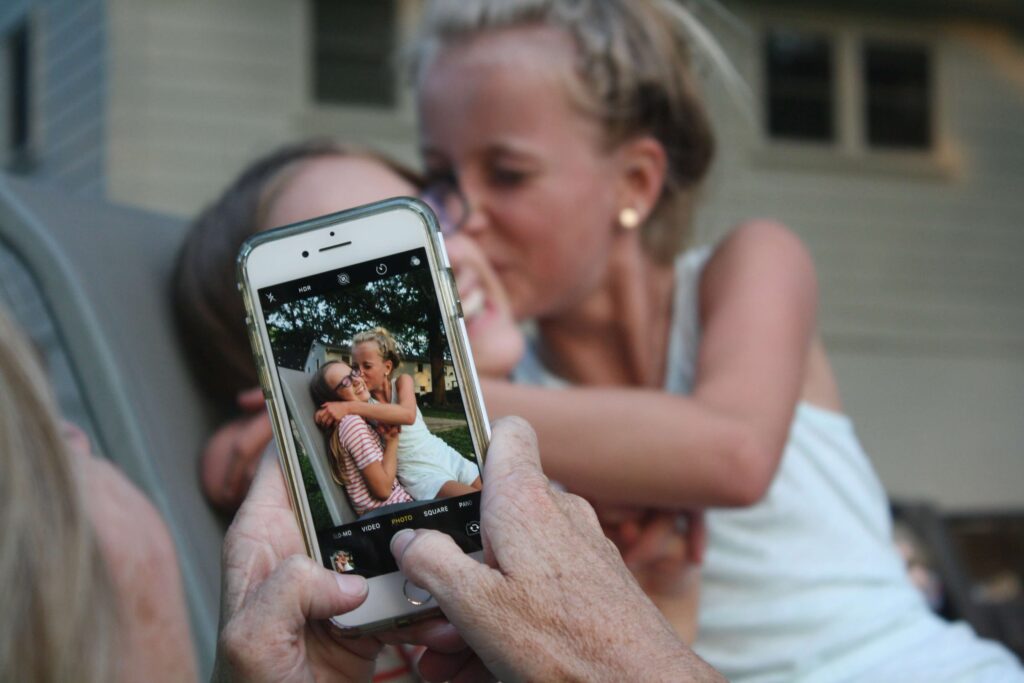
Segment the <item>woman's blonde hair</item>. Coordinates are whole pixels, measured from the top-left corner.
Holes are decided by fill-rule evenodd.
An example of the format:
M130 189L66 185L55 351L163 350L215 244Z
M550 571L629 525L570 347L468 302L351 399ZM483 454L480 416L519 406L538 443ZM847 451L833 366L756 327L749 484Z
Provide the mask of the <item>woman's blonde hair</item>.
M658 261L669 261L686 246L690 238L694 190L707 173L715 149L710 121L698 89L692 65L691 46L696 46L717 60L723 55L713 38L687 10L671 0L435 0L429 4L410 61L416 81L439 52L447 46L474 39L482 33L520 27L553 27L565 32L574 42L577 58L567 82L569 95L582 112L602 123L610 146L636 136L650 135L662 143L668 158L666 178L660 197L640 233L647 252Z
M80 493L45 376L29 344L4 311L0 310L0 612L7 626L0 641L0 681L108 681L113 675L116 616L112 586Z
M401 354L399 346L397 342L387 329L380 327L376 327L356 334L353 338L353 347L358 344L366 342L371 342L376 344L383 361L391 361L393 370L397 370L401 363Z

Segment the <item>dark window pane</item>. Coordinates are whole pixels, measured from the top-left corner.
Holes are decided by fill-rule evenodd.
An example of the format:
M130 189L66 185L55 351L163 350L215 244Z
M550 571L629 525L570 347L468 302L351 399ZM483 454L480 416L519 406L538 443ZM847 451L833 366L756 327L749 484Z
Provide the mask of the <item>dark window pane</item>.
M867 127L866 137L871 147L929 149L932 143L931 89L930 62L928 51L920 46L873 41L867 41L864 46L863 56L866 100L865 118Z
M313 23L314 49L313 62L315 99L321 102L343 104L366 104L390 106L395 103L395 79L391 60L395 45L395 26L396 12L394 0L313 0Z
M834 137L833 66L833 52L831 42L823 35L787 30L772 30L767 34L766 45L768 131L771 137L813 141L831 141Z
M6 125L5 138L0 144L0 149L6 148L6 159L0 163L5 163L7 170L15 172L25 172L30 169L31 135L31 66L30 62L31 50L29 27L27 21L22 21L6 34L0 47L3 51L0 61L4 66L6 72L0 75L0 84L6 84L6 101L2 104L6 109L5 115L0 118Z

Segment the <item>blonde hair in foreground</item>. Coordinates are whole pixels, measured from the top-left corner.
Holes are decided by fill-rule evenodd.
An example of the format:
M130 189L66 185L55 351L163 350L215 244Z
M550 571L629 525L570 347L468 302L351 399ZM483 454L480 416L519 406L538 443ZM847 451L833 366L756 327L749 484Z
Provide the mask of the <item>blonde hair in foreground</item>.
M640 230L646 252L656 260L669 261L689 244L695 191L709 169L714 153L713 133L694 72L693 59L698 56L708 60L727 82L740 79L717 41L689 10L672 0L434 0L428 4L421 30L411 56L413 75L417 81L440 52L450 45L471 41L488 32L527 27L551 27L565 32L574 43L577 58L564 75L569 96L582 114L593 118L602 124L610 147L636 136L649 135L660 141L668 157L665 184L654 210Z
M0 614L8 626L0 640L0 680L43 682L78 681L88 683L112 680L116 621L112 587L92 528L83 505L46 378L27 340L0 308Z

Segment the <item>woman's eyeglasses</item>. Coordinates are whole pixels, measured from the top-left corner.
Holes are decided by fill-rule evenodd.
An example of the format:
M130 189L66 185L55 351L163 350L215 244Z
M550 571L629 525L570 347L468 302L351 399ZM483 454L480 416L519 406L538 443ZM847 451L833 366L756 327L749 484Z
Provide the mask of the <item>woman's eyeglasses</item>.
M470 213L469 204L459 188L457 181L453 175L434 179L428 182L420 194L420 198L433 210L438 219L442 234L449 236L458 232L463 226Z
M361 377L361 371L357 368L355 368L347 375L340 380L332 391L336 392L342 388L350 388L355 380Z

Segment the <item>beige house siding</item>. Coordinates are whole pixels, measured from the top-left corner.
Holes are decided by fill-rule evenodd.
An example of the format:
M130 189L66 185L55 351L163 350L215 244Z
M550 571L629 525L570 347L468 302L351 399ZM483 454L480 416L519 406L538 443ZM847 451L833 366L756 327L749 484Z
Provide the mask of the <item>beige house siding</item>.
M190 215L213 196L250 157L294 135L292 122L304 98L304 74L300 57L305 38L304 4L266 0L234 0L226 2L110 0L110 100L108 174L111 199L180 215Z
M399 373L412 375L416 393L431 395L433 390L433 383L430 363L426 358L417 360L404 360L399 367ZM458 387L453 365L446 360L443 367L445 388L448 392Z
M838 374L846 405L891 495L932 498L954 507L1020 505L1024 500L1024 190L1024 48L998 32L985 36L1005 48L997 54L963 26L905 24L868 18L827 16L824 24L861 35L927 36L940 82L941 158L935 163L891 163L868 154L859 159L840 152L800 157L779 153L746 126L723 91L711 89L722 152L698 224L705 240L751 216L768 216L782 220L800 234L815 256L821 285L820 325ZM732 47L756 88L760 73L750 44ZM773 23L754 17L755 27Z
M382 149L407 161L415 161L415 125L411 103L404 93L398 109L319 107L311 103L309 65L309 3L290 0L109 0L110 97L108 173L110 199L184 216L192 215L211 199L248 162L278 145L312 135L334 134L341 139ZM404 32L414 23L413 4L407 0L399 8Z

